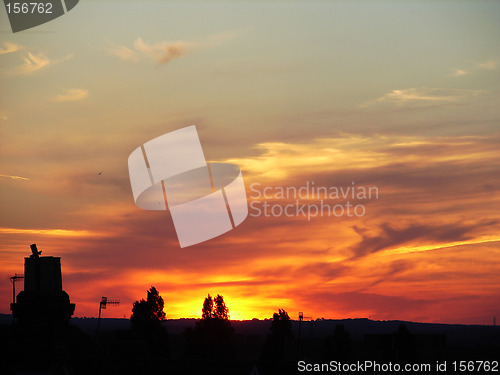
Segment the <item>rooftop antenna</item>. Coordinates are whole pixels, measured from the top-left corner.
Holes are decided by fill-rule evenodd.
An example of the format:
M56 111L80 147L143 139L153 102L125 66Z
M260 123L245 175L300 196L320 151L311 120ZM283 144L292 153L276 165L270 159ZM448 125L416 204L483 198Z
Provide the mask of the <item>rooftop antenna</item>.
M298 348L297 352L298 360L300 359L300 353L301 335L301 325L303 318L303 312L299 312L299 318L298 335Z
M100 327L101 311L102 309L106 309L106 305L109 304L113 305L117 305L121 302L118 300L108 300L108 298L103 296L101 299L99 309L98 324L97 328L97 332L99 332Z
M303 315L303 312L299 312L299 319L298 336L298 356L300 360L300 353L301 335L301 324L304 319L304 318L308 318L312 320L312 317L308 317Z

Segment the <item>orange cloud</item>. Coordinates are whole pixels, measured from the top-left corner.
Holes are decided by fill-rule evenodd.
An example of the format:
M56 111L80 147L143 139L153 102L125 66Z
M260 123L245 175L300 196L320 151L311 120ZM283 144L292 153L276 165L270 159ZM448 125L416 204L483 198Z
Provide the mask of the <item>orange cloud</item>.
M76 230L54 229L29 229L7 228L0 228L0 234L29 234L42 235L62 237L84 237L99 236L103 234L88 231L84 230Z
M15 52L22 49L24 47L15 43L5 42L4 43L4 47L6 48L0 48L0 55L11 53Z
M94 171L76 174L61 167L57 174L61 183L58 187L57 205L66 190L71 209L51 204L38 217L30 210L31 229L12 226L1 231L2 269L5 277L22 270L24 256L29 255L29 243L37 242L43 255L62 256L64 287L77 307L76 316L95 316L101 295L120 300L120 305L105 311L106 317L129 317L133 301L144 298L147 289L154 284L165 299L165 310L169 318L200 317L203 298L208 294L223 294L233 319L266 318L279 308L285 308L293 318L302 310L306 316L332 318L364 317L482 324L494 311L494 299L498 294L499 255L498 250L500 223L498 202L495 198L498 187L498 164L497 137L442 137L366 136L345 134L340 136L292 143L264 143L256 156L234 159L242 167L246 183L259 182L264 186L300 186L313 179L318 186L350 186L351 182L379 187L379 198L366 202L366 215L362 217L317 217L309 221L301 217L250 217L231 233L181 251L169 213L143 211L134 206L127 177L114 179ZM54 191L38 189L34 200L38 206ZM0 285L0 299L10 301L12 292L9 284ZM272 197L265 202L280 205L291 201ZM32 186L28 189L25 199L33 195ZM307 202L318 203L308 197ZM75 196L80 204L74 205Z
M4 178L14 180L27 181L31 180L28 178L19 176L5 175L1 174L0 177L0 178Z
M29 52L28 51L27 56L23 57L24 64L18 67L11 71L11 75L28 75L48 67L50 64L50 60L42 53L35 55Z
M68 60L72 58L72 54L60 59L52 61L43 53L34 54L29 52L21 58L24 60L24 64L5 72L8 75L30 75L37 72L45 69L52 65L60 63Z
M491 145L482 145L485 138L477 137L455 137L429 138L413 136L366 136L345 134L336 138L322 138L298 143L270 142L257 144L255 148L261 152L256 156L249 158L231 158L224 161L241 166L251 179L258 179L266 181L283 179L293 175L306 173L331 172L346 170L361 170L384 167L393 164L397 158L398 163L417 163L421 165L448 162L465 162L475 160L491 160L496 158L498 151Z

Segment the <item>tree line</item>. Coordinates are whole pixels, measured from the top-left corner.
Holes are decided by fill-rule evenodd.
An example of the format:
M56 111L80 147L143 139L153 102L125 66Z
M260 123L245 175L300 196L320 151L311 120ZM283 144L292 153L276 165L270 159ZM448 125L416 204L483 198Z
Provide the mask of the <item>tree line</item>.
M229 310L225 303L223 296L219 294L214 298L209 293L202 303L201 318L193 327L186 328L184 334L184 357L203 360L222 360L229 361L237 357L235 341L236 337L235 330L231 324ZM134 302L130 319L132 330L141 331L145 339L149 341L151 350L156 352L159 348L163 348L163 356L168 352L168 333L161 323L165 319L164 306L164 300L153 285L147 293L147 298ZM269 333L263 343L260 358L261 364L269 366L281 366L285 363L293 361L297 352L297 344L293 334L289 314L284 310L280 309L273 316Z

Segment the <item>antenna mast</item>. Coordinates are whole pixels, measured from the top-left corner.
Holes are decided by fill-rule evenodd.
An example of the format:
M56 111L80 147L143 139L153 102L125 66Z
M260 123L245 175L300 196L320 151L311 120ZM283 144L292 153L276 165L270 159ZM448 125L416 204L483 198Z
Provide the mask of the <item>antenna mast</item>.
M106 309L106 305L109 304L113 305L117 305L121 302L118 300L108 300L108 298L103 296L101 299L99 309L98 323L97 328L97 332L99 332L100 327L101 311L102 309Z
M14 276L10 277L11 282L13 286L13 302L11 303L16 303L15 285L16 282L20 279L24 279L24 276L22 275L18 275L17 272Z

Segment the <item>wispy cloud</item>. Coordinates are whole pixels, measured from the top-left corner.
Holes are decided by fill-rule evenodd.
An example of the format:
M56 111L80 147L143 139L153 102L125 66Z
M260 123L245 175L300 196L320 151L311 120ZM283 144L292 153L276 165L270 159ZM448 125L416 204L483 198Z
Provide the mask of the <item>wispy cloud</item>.
M126 61L127 60L133 61L137 61L138 59L137 53L129 48L124 46L114 46L109 49L109 53L118 57L122 60Z
M182 56L189 52L195 45L194 43L184 42L185 41L169 42L165 41L154 43L145 42L142 38L137 38L133 44L133 49L126 46L112 46L108 47L108 52L124 61L139 61L141 57L144 57L162 65Z
M23 64L6 72L7 75L29 75L45 69L50 66L56 64L61 63L70 59L74 56L70 55L60 59L54 60L49 59L45 54L41 53L35 54L29 52L21 58L25 61Z
M498 61L492 60L487 60L489 61L480 62L476 64L476 67L480 69L491 70L492 70L496 69L498 65Z
M15 52L23 48L23 46L13 43L8 42L4 42L4 48L0 48L0 55L11 53Z
M314 139L307 142L286 143L282 142L268 142L256 144L254 148L258 151L258 155L245 158L228 159L223 161L241 166L250 178L277 180L302 173L306 170L310 173L332 172L346 170L360 170L372 168L379 168L396 163L418 163L418 165L434 165L438 163L461 163L467 161L482 160L487 161L494 160L498 153L495 147L490 145L486 138L476 137L452 137L434 138L399 136L365 136L349 134L345 134L334 138L328 138Z
M192 44L185 42L180 42L182 41L172 43L166 42L162 42L154 44L150 44L142 40L142 38L138 38L134 43L134 48L138 51L142 53L155 61L160 64L164 64L187 53L189 49Z
M35 55L29 52L28 51L27 56L23 57L24 64L12 70L11 73L13 75L28 75L41 70L48 67L51 63L48 57L47 57L42 53Z
M0 174L0 178L10 179L15 180L22 180L20 181L27 180L31 180L28 178L23 177L19 176L16 176Z
M462 76L471 74L479 70L493 70L497 69L498 65L498 61L492 59L481 62L478 62L466 69L453 69L453 71L451 75L451 77L460 77Z
M113 45L107 48L108 52L124 61L138 61L142 56L150 59L159 64L165 64L188 53L193 51L194 49L199 50L214 48L226 43L241 34L240 30L231 30L206 36L197 42L178 41L174 42L162 41L153 43L145 41L140 37L135 40L132 47Z
M102 235L102 234L85 230L77 230L55 229L29 229L7 228L0 228L0 234L33 234L53 236L66 237L89 237L98 236Z
M462 101L476 96L482 93L484 90L460 89L430 88L418 88L396 89L374 100L368 101L361 105L361 107L367 107L379 103L390 103L400 106L407 105L411 106L426 105L434 105L454 103Z
M54 101L59 102L79 101L84 99L88 97L89 93L88 90L84 89L64 89L65 93L64 94L56 95L53 99Z
M210 35L206 37L202 43L202 44L208 48L216 47L226 43L238 37L242 34L243 30L239 29L240 30L229 30Z
M457 77L464 76L470 74L468 71L460 69L453 69L453 73L450 75L453 77Z

